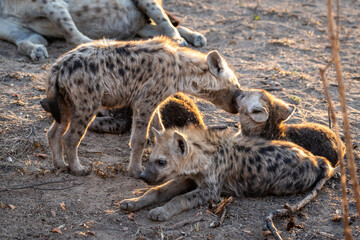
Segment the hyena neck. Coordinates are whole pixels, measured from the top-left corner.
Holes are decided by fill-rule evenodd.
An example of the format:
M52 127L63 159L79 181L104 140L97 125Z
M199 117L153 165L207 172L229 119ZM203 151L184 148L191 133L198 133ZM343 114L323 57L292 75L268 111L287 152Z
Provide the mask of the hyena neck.
M209 68L206 61L206 55L198 52L186 50L178 53L179 64L178 65L179 71L178 78L175 83L175 87L177 91L186 93L194 96L198 95L201 90L203 90L201 85L204 85L206 87L204 83L208 83L206 84L209 85L213 84L216 80L214 76L210 73Z
M190 131L189 135L192 136L188 138L189 152L188 156L185 159L184 158L180 167L180 174L182 175L191 176L195 179L201 176L206 175L210 163L210 159L212 159L217 152L218 144L218 137L215 135L218 133L207 130L198 128L189 128L185 131Z

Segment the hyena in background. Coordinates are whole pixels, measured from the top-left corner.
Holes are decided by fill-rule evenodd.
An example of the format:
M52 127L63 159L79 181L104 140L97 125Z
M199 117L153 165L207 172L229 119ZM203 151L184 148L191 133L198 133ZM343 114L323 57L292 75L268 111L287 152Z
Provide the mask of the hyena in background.
M155 113L153 121L158 121L158 125L153 126L163 129L166 129L174 127L182 127L190 125L198 126L204 128L205 128L205 124L203 121L201 113L191 98L181 93L178 93L171 97L170 97L160 104L158 108L160 115L156 114ZM122 108L108 109L100 109L95 119L91 123L88 128L88 130L99 133L107 133L122 134L130 132L132 123L133 110L128 106ZM45 111L50 112L50 111L46 97L40 101L40 102Z
M43 37L49 37L64 38L69 42L77 45L83 43L91 41L91 39L110 38L121 40L128 39L136 35L144 38L148 38L161 35L165 35L184 47L188 42L197 47L203 47L206 43L206 39L203 35L182 26L177 26L178 22L170 15L163 10L161 0L98 0L94 1L82 0L0 0L0 21L2 25L0 28L0 39L14 43L22 54L29 56L32 60L44 59L48 57L47 49L48 41Z
M249 89L251 90L241 92L243 93L237 97L237 101L242 134L248 136L261 137L270 140L281 140L293 142L303 147L315 155L322 156L328 159L334 168L339 164L338 153L338 149L336 139L336 134L329 128L320 124L313 123L301 124L285 124L284 122L293 114L295 107L286 103L283 101L272 96L271 94L264 90L258 89ZM343 157L345 154L345 146L341 140L341 153Z
M283 141L270 141L260 138L253 138L232 134L224 134L201 128L169 129L162 133L155 131L156 143L150 156L146 170L141 174L141 178L151 186L170 181L160 186L151 189L142 196L138 198L123 200L119 206L123 209L134 211L149 205L169 200L165 205L150 210L149 217L154 220L161 221L169 220L173 216L181 212L207 203L211 200L219 201L221 194L229 194L241 197L248 196L283 195L303 192L317 185L317 189L321 188L324 183L333 173L333 169L327 159L316 156L294 143Z
M174 127L182 127L190 125L198 126L204 128L206 127L203 121L202 116L195 103L187 96L181 93L177 93L172 97L170 97L160 104L158 108L159 114L154 115L154 120L158 121L162 129L166 129ZM118 109L102 109L100 117L99 114L89 126L88 130L100 133L106 132L107 133L116 133L116 134L129 132L132 124L132 116L133 110L129 107L125 107Z
M234 72L229 68L225 60L215 51L205 54L178 45L166 37L158 37L150 40L125 42L101 40L82 45L60 57L52 67L47 82L46 92L51 114L56 120L49 130L47 136L54 164L58 168L69 168L72 173L78 175L86 175L90 170L81 165L78 158L77 149L86 132L87 127L101 107L117 107L130 106L134 110L130 143L132 149L130 159L129 172L132 177L139 177L142 171L141 157L148 135L148 126L155 110L161 102L177 92L183 92L209 101L231 113L237 113L235 99L240 87ZM65 163L63 155L63 148L67 159L69 164Z

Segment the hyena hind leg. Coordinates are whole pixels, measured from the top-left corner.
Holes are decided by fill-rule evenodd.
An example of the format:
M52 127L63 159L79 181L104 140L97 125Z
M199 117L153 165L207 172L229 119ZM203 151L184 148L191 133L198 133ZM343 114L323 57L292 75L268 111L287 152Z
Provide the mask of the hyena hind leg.
M276 217L286 216L290 214L298 211L301 209L317 196L318 193L324 185L329 178L327 177L322 179L316 184L316 185L313 190L309 193L300 201L296 204L292 206L290 206L287 202L285 205L283 209L279 209L271 212L265 217L265 221L263 229L264 231L268 229L270 230L276 240L280 240L282 239L280 235L273 222L273 218Z
M78 147L81 141L85 135L87 128L89 124L93 119L95 117L96 113L100 107L98 107L97 110L92 113L86 113L82 112L80 116L80 117L75 118L74 115L71 119L70 125L67 131L62 139L63 141L65 154L69 165L70 172L75 175L80 176L88 175L92 169L83 166L80 162L78 156Z
M0 27L0 39L2 39L14 43L17 47L20 53L24 55L28 56L33 60L43 60L48 57L48 53L46 47L48 43L46 39L40 35L30 30L23 27L20 22L13 21L9 19L0 17L0 22L2 22L2 27Z

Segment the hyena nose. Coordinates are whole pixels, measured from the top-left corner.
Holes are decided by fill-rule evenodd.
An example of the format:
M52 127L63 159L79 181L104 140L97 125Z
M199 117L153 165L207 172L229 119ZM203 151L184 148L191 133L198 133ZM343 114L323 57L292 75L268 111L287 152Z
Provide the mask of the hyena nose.
M140 176L140 179L144 181L145 182L147 182L146 176L145 172L142 172Z

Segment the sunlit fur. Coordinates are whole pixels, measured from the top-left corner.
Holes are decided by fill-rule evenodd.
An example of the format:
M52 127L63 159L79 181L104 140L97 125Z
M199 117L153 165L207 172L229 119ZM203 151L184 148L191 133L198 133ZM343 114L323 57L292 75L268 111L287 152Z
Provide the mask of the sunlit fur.
M133 110L133 119L131 135L131 153L129 169L131 176L138 177L142 170L140 161L142 152L148 136L148 126L158 105L170 96L178 92L183 92L209 101L229 112L237 113L235 99L236 93L239 89L239 84L233 72L227 65L226 61L215 51L205 54L185 47L181 47L166 37L156 37L156 38L144 41L133 41L127 42L102 40L84 44L60 57L51 68L47 81L46 90L48 103L52 114L56 121L48 132L48 139L54 162L56 167L68 167L63 159L62 144L71 170L74 174L82 175L88 173L79 162L76 149L84 135L89 124L101 107L117 107L130 106Z
M171 191L185 182L181 179L189 179L196 183L197 188L177 197L167 195L167 199L174 197L171 201L161 207L156 208L150 211L149 215L152 219L161 221L170 219L174 215L212 200L218 201L222 193L238 196L250 196L283 195L303 192L313 187L321 179L326 179L333 174L333 169L326 158L315 156L303 148L291 142L279 141L269 141L264 139L247 137L234 134L226 134L198 128L185 128L168 130L161 134L157 133L157 142L151 154L147 169L142 174L144 180L153 185L162 183L174 179L164 186L162 190L151 190L143 196L137 199L123 200L121 208L126 209L136 210L142 207L158 202L154 196L161 200L165 200L166 190ZM167 162L163 167L158 164L159 159Z
M251 90L241 92L244 93L237 98L237 102L239 111L239 119L241 126L241 133L246 136L252 136L261 137L270 140L281 140L293 142L303 147L315 155L322 156L329 160L333 167L337 166L339 163L336 138L335 132L323 125L314 123L298 124L285 124L284 122L291 116L295 109L295 107L286 103L281 100L276 98L266 91L259 89L249 89ZM255 115L260 115L265 114L266 116L263 121L254 121ZM341 153L343 157L345 153L345 146L340 139L341 147ZM257 110L257 113L252 113L253 110Z

